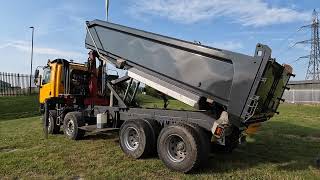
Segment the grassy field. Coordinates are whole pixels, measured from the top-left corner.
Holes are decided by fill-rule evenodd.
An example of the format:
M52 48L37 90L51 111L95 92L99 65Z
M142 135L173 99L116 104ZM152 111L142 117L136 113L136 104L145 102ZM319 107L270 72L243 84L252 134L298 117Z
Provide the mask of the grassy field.
M320 170L315 167L315 159L320 153L320 106L296 105L281 105L280 110L281 114L264 124L258 134L248 138L248 142L242 145L231 154L212 154L207 168L192 174L182 174L168 170L157 157L140 160L133 160L123 154L119 147L117 133L106 133L95 135L89 134L83 140L77 141L66 140L63 135L49 136L49 139L44 139L41 128L40 117L5 120L0 121L0 179L4 178L13 179L17 178L28 179L104 179L108 178L117 179L196 179L200 178L213 179L320 179ZM173 101L170 106L181 106ZM146 103L147 106L153 106L151 101ZM161 103L157 104L161 107Z
M30 117L34 116L39 115L39 108L38 97L39 96L36 95L32 96L20 96L4 97L0 97L0 120L14 119L26 117Z
M147 108L163 108L163 100L160 100L151 96L145 95L139 95L138 98L141 103L141 106ZM179 101L173 99L169 99L169 104L167 108L170 109L188 110L195 110L192 107Z

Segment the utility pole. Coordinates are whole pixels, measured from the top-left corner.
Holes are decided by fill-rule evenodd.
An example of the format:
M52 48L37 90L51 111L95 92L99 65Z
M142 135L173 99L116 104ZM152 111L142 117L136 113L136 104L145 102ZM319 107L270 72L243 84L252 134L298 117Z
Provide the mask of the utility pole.
M32 29L32 35L31 50L31 61L30 76L29 90L29 94L31 95L32 87L31 88L32 82L32 77L33 63L33 51L34 37L34 27L28 27Z
M109 19L109 0L107 0L105 1L106 15L106 20L108 23Z
M300 29L309 28L311 28L311 39L307 40L300 41L295 43L295 45L298 44L310 44L311 46L310 54L308 55L302 56L297 59L309 59L307 72L306 75L305 79L308 80L320 80L320 70L319 72L320 64L320 52L319 33L319 23L318 14L314 8L314 10L312 16L312 24L306 25L301 27Z

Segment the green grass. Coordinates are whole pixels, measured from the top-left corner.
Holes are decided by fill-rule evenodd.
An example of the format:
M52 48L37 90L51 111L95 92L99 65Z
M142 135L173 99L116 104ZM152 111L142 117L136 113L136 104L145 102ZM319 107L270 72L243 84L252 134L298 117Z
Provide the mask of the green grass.
M141 103L142 101L142 107L147 108L163 108L164 103L162 102L164 101L157 98L147 95L139 95L138 98ZM169 104L167 108L170 109L187 110L195 110L192 107L177 100L173 99L169 99Z
M63 135L49 136L49 139L44 139L41 127L40 117L0 121L0 178L44 179L75 179L79 178L92 179L194 179L202 178L207 179L320 179L320 170L315 167L314 159L320 154L320 106L296 105L285 105L280 106L280 114L264 124L258 134L248 138L248 142L242 145L231 154L212 154L207 168L189 175L169 171L157 157L140 160L134 160L124 155L120 149L116 133L107 133L95 135L87 135L84 140L76 141L68 140Z
M30 117L34 116L39 115L39 109L38 96L34 95L32 96L18 96L4 97L0 97L0 121L3 120L14 119L26 117Z

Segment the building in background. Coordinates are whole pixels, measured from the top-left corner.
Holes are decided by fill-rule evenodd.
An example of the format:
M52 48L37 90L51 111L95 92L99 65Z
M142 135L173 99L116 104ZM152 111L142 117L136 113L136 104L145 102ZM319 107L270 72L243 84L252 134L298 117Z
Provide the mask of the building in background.
M311 104L315 104L320 103L320 81L318 80L304 80L302 81L291 81L288 83L288 87L290 87L290 90L285 91L283 97L287 103L292 103Z

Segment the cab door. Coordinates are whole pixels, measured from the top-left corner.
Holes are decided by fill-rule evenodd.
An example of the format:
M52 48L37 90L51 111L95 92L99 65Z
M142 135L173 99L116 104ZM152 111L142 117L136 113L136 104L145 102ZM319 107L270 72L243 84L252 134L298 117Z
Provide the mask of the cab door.
M50 76L53 76L53 73L51 73L51 66L48 66L43 69L43 76L40 84L39 101L42 105L45 101L45 100L51 97L52 97L52 84L51 79L54 79Z

